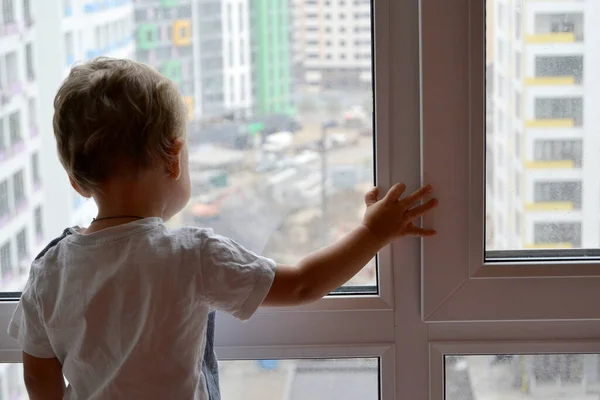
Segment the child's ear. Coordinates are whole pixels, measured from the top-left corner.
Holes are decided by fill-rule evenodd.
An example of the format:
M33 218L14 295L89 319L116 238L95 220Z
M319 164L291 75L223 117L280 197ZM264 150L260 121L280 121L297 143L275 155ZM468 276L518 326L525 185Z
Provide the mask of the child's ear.
M167 173L171 178L176 180L180 178L182 170L182 158L184 154L185 140L178 138L173 141L171 146L170 153L169 161L167 167Z
M89 192L82 189L76 182L73 178L69 176L69 180L72 187L75 191L85 198L90 198L93 196Z

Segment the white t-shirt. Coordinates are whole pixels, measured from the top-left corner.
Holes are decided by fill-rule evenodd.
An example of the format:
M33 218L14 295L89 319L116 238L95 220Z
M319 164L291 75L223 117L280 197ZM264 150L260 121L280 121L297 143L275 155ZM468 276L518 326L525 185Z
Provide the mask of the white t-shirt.
M89 234L81 234L74 230L33 263L28 281L9 327L9 334L18 340L23 351L33 356L43 358L57 357L63 365L63 372L69 384L64 399L208 399L206 384L201 365L205 347L205 334L208 312L219 309L244 321L252 316L267 295L274 279L275 262L252 253L231 240L217 235L208 229L186 228L175 230L168 229L159 218L148 218Z

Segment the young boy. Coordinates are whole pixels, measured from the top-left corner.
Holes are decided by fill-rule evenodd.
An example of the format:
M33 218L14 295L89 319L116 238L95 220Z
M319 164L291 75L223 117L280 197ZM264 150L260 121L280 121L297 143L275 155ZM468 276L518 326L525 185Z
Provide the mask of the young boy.
M413 222L438 204L435 199L420 204L431 192L429 185L403 198L404 185L396 185L380 200L376 188L366 195L367 209L362 223L341 240L306 257L294 266L278 265L273 261L254 254L231 240L203 228L168 229L164 223L182 209L190 199L185 106L174 84L146 65L132 61L102 58L74 68L55 96L54 130L59 156L75 190L85 197L93 197L100 212L87 229L69 228L36 258L28 280L8 332L19 341L22 351L26 386L31 399L219 399L217 365L212 350L215 309L245 320L252 316L259 306L294 306L319 300L354 276L387 244L405 235L430 236L436 232L414 226ZM70 384L65 388L64 376Z

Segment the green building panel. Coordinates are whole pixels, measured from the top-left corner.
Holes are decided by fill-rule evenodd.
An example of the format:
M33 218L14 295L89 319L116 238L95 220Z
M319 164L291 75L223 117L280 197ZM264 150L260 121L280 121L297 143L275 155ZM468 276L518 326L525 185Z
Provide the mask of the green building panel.
M163 7L167 8L171 8L179 5L180 1L181 0L162 0L161 3Z
M294 113L291 95L291 57L289 40L291 11L287 0L251 0L254 17L253 35L256 46L256 63L254 70L257 92L255 100L258 107L258 112L262 115L282 113L290 115Z
M150 50L156 48L158 44L159 40L159 29L158 25L150 23L145 24L141 24L138 26L137 37L137 42L138 48L145 50Z
M178 84L181 83L182 77L182 65L181 61L177 60L171 60L164 65L162 69L163 75L173 81L173 82Z

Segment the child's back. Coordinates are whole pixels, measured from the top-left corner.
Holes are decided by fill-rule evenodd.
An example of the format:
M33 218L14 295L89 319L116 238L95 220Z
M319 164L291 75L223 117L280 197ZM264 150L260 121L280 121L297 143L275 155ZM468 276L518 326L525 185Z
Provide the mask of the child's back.
M57 357L70 384L65 394L66 399L110 398L203 399L204 377L200 369L206 337L205 333L208 314L214 308L226 310L242 320L253 314L268 292L274 269L273 262L246 251L234 243L207 230L190 228L170 231L159 218L149 218L84 235L71 228L33 264L29 287L24 290L23 304L37 304L41 309L41 322L26 320L21 333L36 342L23 341L23 350L38 357ZM47 341L35 330L46 329ZM10 325L16 334L19 325ZM242 274L239 265L246 265Z

